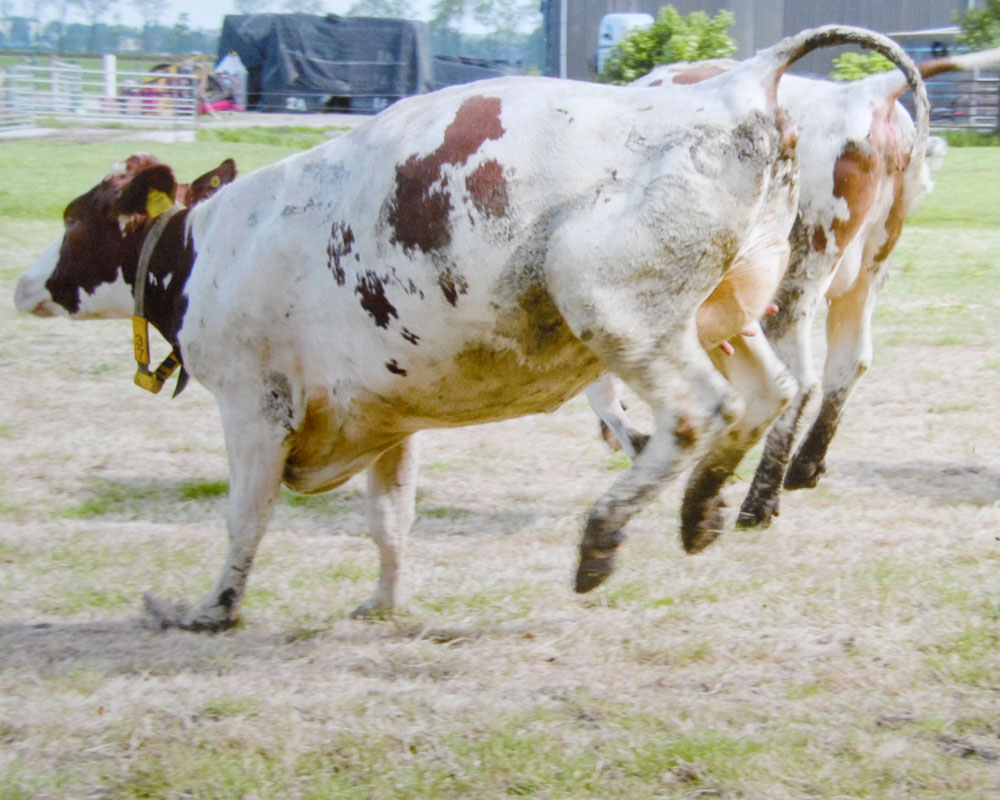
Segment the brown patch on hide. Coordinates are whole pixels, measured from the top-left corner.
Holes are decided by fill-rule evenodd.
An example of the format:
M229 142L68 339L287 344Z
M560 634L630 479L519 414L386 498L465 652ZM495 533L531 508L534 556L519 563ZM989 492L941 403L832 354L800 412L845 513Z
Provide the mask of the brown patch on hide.
M706 66L702 65L692 67L677 74L673 77L672 82L676 85L688 85L697 83L724 73L727 70L714 66Z
M839 252L843 252L857 233L865 218L873 206L877 191L878 158L873 154L866 153L854 143L848 143L834 165L834 197L845 199L850 214L846 220L839 218L833 220L832 227Z
M483 215L489 217L502 217L506 215L508 207L508 199L507 184L502 165L492 159L484 162L471 173L466 179L465 184L475 208Z
M396 166L396 184L394 196L389 206L388 220L393 231L390 243L400 245L407 254L417 250L426 253L441 249L451 242L449 216L452 206L446 177L442 179L442 168L446 165L463 165L488 140L498 140L506 133L500 121L501 99L476 96L466 100L457 111L454 119L445 131L443 143L434 151L423 158L413 154L402 164Z
M905 191L905 182L904 173L900 172L894 176L893 193L893 202L885 223L885 228L887 239L874 258L875 262L883 262L888 258L901 234L906 212L904 195Z
M361 307L370 314L378 327L388 328L390 317L399 319L396 308L391 304L386 296L383 280L375 273L367 270L363 275L359 275L357 284L355 288L355 293L361 295Z
M342 222L335 222L332 227L331 234L327 249L328 261L328 267L333 274L338 285L343 286L346 281L346 273L341 263L342 258L351 253L355 239L353 232L350 226Z

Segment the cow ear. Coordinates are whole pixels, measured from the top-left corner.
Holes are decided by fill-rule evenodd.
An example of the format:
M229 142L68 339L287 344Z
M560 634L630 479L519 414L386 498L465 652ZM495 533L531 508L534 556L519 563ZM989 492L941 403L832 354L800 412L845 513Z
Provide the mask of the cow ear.
M124 215L141 214L156 217L172 205L176 192L176 183L171 169L167 165L159 164L139 172L124 188L119 198L118 206L119 213Z
M191 183L186 193L185 204L189 207L211 196L222 186L232 182L238 173L234 160L230 158L225 160L217 167L201 176Z

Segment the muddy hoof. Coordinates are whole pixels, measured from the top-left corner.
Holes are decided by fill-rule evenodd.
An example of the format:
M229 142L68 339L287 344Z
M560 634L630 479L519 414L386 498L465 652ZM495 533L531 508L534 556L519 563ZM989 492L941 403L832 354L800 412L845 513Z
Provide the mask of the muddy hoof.
M778 517L780 513L780 501L777 495L766 498L748 496L744 501L737 517L736 524L738 528L768 527L774 517Z
M795 459L791 464L785 476L784 489L791 490L810 488L815 488L820 478L826 471L825 459L815 462L802 461Z
M722 534L726 527L726 505L723 499L717 496L713 498L696 520L683 519L681 534L684 549L689 554L694 554L703 550L711 544Z
M179 628L184 617L190 610L190 605L184 602L161 597L148 592L143 597L145 610L153 623L162 629Z
M576 574L575 589L576 593L585 593L598 586L614 572L617 549L625 537L621 530L601 530L599 524L591 520L587 525L580 547L580 563Z
M350 613L349 618L353 620L372 621L381 621L393 619L393 606L386 606L370 600L360 605Z
M615 551L592 551L589 556L582 556L576 575L575 588L576 593L586 593L600 585L614 572L615 564Z
M196 632L220 632L231 628L238 622L235 618L227 616L207 616L194 614L188 603L160 597L148 592L144 595L144 603L145 609L152 622L161 629L176 628Z

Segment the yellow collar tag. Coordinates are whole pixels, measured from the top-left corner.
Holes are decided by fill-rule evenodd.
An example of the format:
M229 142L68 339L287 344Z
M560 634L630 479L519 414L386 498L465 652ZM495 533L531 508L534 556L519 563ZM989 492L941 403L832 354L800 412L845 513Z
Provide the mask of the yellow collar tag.
M147 198L146 211L151 218L158 217L173 205L173 200L165 193L155 189L151 189Z

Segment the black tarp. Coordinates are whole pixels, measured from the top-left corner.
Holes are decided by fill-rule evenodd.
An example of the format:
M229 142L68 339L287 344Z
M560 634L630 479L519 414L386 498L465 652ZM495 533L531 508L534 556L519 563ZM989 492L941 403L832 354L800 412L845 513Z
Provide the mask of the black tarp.
M433 60L434 87L439 89L448 86L504 76L521 74L521 70L509 62L462 57L441 56L437 55Z
M377 110L400 98L434 89L428 30L424 23L407 20L298 14L257 14L253 15L229 15L224 18L219 44L219 58L236 51L247 70L247 108L262 111Z

